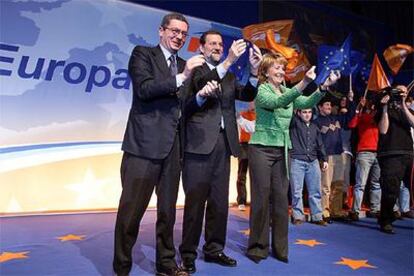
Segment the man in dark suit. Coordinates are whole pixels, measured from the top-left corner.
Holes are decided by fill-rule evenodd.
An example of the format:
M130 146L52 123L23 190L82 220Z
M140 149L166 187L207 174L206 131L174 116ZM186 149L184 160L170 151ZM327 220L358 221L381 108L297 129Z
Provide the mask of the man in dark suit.
M225 243L227 224L230 168L230 155L238 156L239 150L238 135L235 112L235 99L246 101L252 101L257 93L255 86L257 82L257 69L261 59L260 49L251 47L249 56L253 78L250 78L246 86L239 85L234 74L227 71L246 50L247 46L242 39L234 41L225 60L220 63L223 53L223 43L221 33L214 31L208 31L200 37L200 50L206 60L206 64L194 69L189 91L185 98L184 115L186 122L186 132L184 152L183 185L186 197L185 202L182 241L180 247L183 269L190 273L196 272L195 262L203 221L205 207L207 202L205 228L204 261L213 262L226 266L236 266L237 262L223 253ZM216 93L208 93L212 91Z
M175 12L164 17L159 28L160 44L155 47L146 47L138 46L133 50L129 63L129 72L133 85L133 98L122 148L124 152L121 167L122 192L119 205L115 229L115 248L113 264L113 269L117 275L128 275L132 266L132 249L137 239L141 220L148 205L155 185L157 197L156 249L156 265L157 275L176 275L187 274L179 269L175 261L175 250L173 240L173 229L175 221L175 207L178 191L180 172L180 111L179 90L182 84L190 75L193 69L205 62L204 58L200 55L191 58L186 62L177 56L177 52L184 45L188 30L188 23L184 16Z

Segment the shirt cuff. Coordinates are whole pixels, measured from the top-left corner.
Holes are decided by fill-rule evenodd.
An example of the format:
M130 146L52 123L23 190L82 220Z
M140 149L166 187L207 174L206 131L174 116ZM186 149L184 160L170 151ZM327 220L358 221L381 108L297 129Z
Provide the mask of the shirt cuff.
M177 88L181 86L183 84L184 80L184 76L181 74L177 74L176 77L176 82Z
M222 64L220 64L216 67L217 73L220 79L223 79L225 75L227 72L228 71L224 69Z
M207 99L200 96L198 95L200 94L196 94L196 101L198 106L201 107L205 102L206 100Z

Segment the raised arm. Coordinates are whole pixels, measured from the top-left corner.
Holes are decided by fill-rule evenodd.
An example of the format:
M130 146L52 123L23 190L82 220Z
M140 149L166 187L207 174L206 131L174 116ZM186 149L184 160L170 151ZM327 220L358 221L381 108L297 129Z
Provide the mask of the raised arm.
M312 108L323 98L326 93L325 92L321 92L318 88L318 90L312 93L311 95L307 96L303 96L303 95L297 98L294 102L294 108L297 109L305 109Z
M282 88L286 90L281 94L276 94L270 84L266 83L260 85L258 89L258 93L256 97L256 101L255 102L257 106L267 109L285 108L298 97L302 94L295 88L290 89L288 88Z
M325 95L325 92L328 87L336 83L340 77L340 73L336 71L332 71L329 76L321 86L314 92L309 96L301 96L296 99L294 104L294 108L305 109L314 107ZM306 72L304 79L295 86L299 89L305 89L310 82L316 78L315 69L315 65L311 69Z
M389 125L388 108L387 104L390 98L387 94L386 96L381 99L382 111L381 117L379 121L378 126L380 134L386 134L388 131Z
M408 93L407 88L404 86L397 86L402 92L401 91L402 104L402 108L403 112L406 117L408 122L413 129L414 127L414 116L411 112L407 105L406 100Z
M138 46L134 48L129 61L129 73L132 80L134 95L140 99L145 100L150 100L154 98L176 94L179 87L177 78L180 78L180 83L184 82L189 76L194 68L201 65L205 62L204 58L200 55L195 56L189 59L186 63L184 71L176 76L169 76L165 79L155 78L154 70L160 70L153 68L156 66L153 54L149 48Z
M361 117L364 106L365 108L366 102L366 98L362 97L357 107L356 108L355 114L349 122L348 124L348 128L355 128L358 126L360 117Z
M219 82L225 76L229 69L239 58L246 50L246 44L242 38L238 40L233 42L230 48L227 56L224 61L219 64L215 69L207 71L198 71L198 73L194 75L193 79L195 84L195 87L197 91L201 89L205 86L207 82L213 80Z

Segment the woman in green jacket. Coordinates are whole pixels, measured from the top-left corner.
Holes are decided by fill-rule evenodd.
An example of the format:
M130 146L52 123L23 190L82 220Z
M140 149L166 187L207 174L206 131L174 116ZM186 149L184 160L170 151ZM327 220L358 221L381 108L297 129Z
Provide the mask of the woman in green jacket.
M288 149L292 147L289 135L289 127L294 109L313 108L325 94L321 90L334 83L339 77L338 72L332 72L330 76L321 87L309 96L303 96L302 92L316 77L314 66L306 73L304 79L291 89L281 85L284 81L286 61L284 57L274 53L264 54L259 70L259 88L255 101L257 117L255 131L250 140L248 153L249 155L251 195L250 232L247 255L252 260L257 263L269 255L269 219L271 219L271 229L272 251L275 258L284 262L288 262L288 167Z

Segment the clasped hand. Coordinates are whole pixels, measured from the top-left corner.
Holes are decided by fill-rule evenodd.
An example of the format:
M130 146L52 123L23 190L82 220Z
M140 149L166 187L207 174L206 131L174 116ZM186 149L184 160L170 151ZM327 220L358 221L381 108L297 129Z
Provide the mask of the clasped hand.
M219 90L219 84L217 81L213 80L212 81L208 81L204 87L200 90L199 90L197 94L201 97L205 98L210 97L217 97L217 93Z

